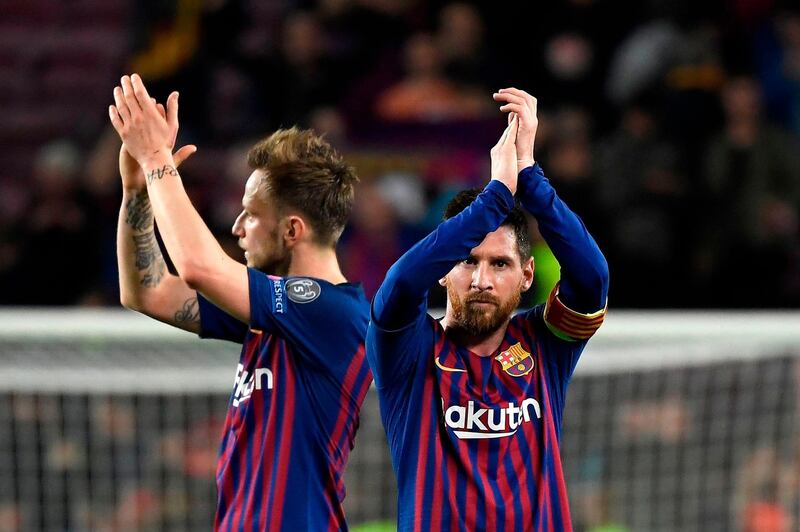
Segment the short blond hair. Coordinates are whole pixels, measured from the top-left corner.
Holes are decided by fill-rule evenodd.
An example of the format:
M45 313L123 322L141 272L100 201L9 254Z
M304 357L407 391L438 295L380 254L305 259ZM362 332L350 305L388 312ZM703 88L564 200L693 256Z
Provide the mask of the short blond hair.
M263 171L265 176L258 188L258 194L269 195L280 209L289 208L299 212L311 226L318 244L335 246L346 224L353 206L355 185L358 181L354 169L346 164L340 155L323 138L312 131L293 128L278 130L252 147L248 154L248 163L251 168Z

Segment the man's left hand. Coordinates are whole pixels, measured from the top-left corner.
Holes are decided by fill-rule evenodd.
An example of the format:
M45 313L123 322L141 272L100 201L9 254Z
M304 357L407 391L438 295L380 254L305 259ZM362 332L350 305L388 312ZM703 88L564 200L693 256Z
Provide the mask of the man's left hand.
M136 73L131 76L122 76L121 85L114 89L115 105L109 106L109 113L112 124L130 153L145 170L172 160L171 148L174 143L174 136L177 129L170 122L177 122L177 93L172 93L167 102L166 117L162 116L158 106L154 99L150 97L141 79Z
M516 143L518 172L534 164L534 142L538 127L537 106L537 99L526 92L515 88L504 88L493 94L493 100L505 103L500 107L500 111L509 113L509 123L513 115L518 116L519 121Z

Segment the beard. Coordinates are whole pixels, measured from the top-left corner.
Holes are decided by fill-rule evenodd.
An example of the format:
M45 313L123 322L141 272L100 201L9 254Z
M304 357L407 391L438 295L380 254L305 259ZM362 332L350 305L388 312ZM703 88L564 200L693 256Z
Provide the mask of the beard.
M280 253L282 254L272 253L269 257L262 260L257 263L252 264L248 264L248 266L252 267L266 274L281 277L287 277L289 268L291 261L291 257L289 253Z
M269 251L258 257L253 257L252 253L248 253L247 266L258 270L266 274L282 277L286 277L291 263L291 251L286 248L283 242L279 237L277 228L269 234Z
M447 287L448 301L452 309L453 325L467 334L474 337L481 337L495 332L508 321L512 314L519 304L521 297L521 291L516 291L507 301L501 301L498 297L486 294L474 294L466 296L463 301L449 283ZM478 302L488 302L492 305L477 305Z

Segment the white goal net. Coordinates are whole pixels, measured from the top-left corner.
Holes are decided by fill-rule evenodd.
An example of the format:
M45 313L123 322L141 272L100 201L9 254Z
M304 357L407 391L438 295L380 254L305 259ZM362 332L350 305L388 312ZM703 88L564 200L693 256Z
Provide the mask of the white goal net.
M576 530L655 531L739 530L746 532L793 530L800 528L800 443L798 399L800 388L800 313L613 312L585 352L569 390L562 437L562 453ZM237 345L204 340L124 311L0 310L0 531L210 530L214 511L214 470L220 434L238 356ZM395 484L373 390L364 404L355 447L348 468L346 510L351 524L394 519L396 508Z

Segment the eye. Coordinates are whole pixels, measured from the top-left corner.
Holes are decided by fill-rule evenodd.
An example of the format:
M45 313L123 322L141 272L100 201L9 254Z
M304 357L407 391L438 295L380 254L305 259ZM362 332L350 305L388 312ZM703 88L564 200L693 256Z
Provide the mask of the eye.
M470 257L467 258L462 262L467 265L474 265L476 264L476 260L474 258Z
M494 263L496 268L503 268L507 266L508 264L506 261L502 260L498 260Z

